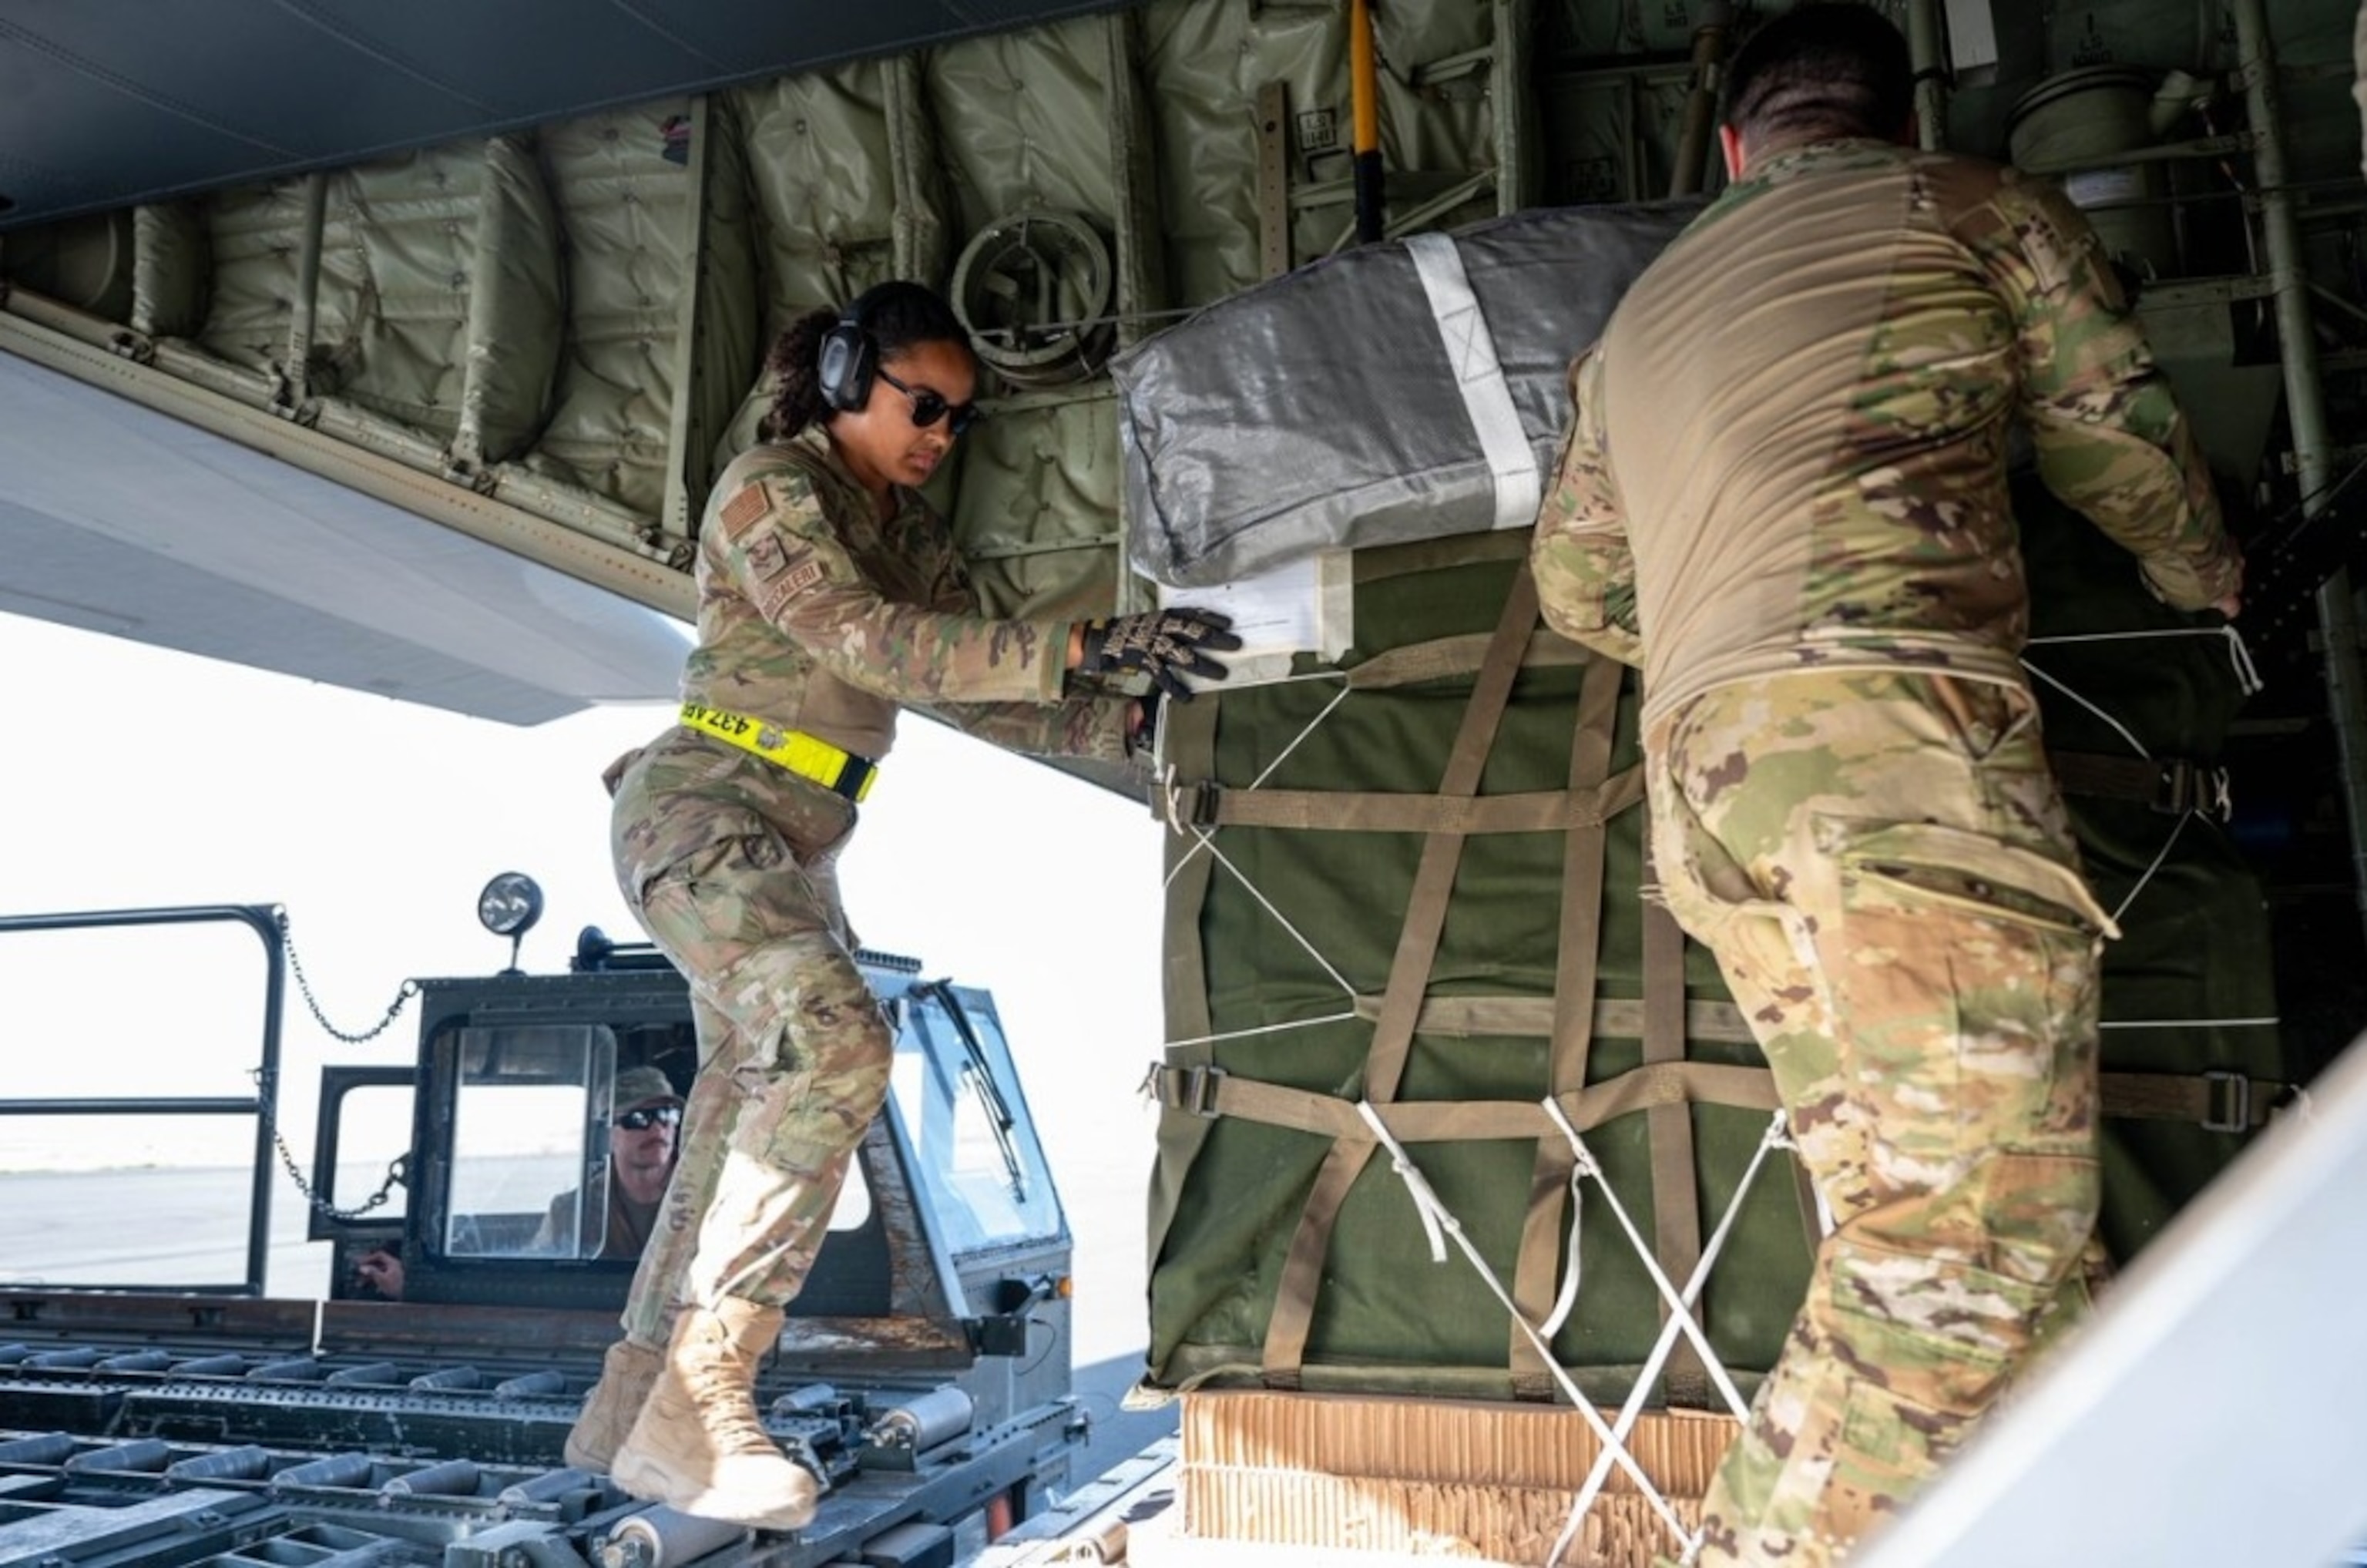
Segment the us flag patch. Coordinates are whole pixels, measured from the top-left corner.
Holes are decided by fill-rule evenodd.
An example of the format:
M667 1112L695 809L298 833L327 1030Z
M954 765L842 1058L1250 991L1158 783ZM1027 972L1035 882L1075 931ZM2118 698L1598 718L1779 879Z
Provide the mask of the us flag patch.
M745 485L728 501L719 513L720 519L729 533L736 535L764 515L769 506L769 499L761 480Z

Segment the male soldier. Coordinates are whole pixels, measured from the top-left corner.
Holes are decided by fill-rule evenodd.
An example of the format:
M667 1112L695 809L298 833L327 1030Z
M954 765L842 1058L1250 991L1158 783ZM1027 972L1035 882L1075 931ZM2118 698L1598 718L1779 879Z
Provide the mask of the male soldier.
M596 1256L612 1259L638 1257L650 1239L675 1161L677 1134L685 1103L661 1069L644 1064L617 1074L612 1088L608 1198L603 1244ZM527 1250L536 1253L561 1252L578 1230L579 1188L572 1188L553 1198ZM394 1252L378 1247L360 1259L355 1267L357 1280L383 1300L402 1300L407 1285L405 1265Z
M684 1102L662 1070L646 1064L617 1074L614 1084L610 1126L608 1197L603 1244L597 1256L604 1258L637 1258L651 1237L674 1163ZM554 1198L531 1244L537 1251L558 1251L578 1231L579 1191L572 1189Z
M1545 612L1560 631L1645 669L1645 759L1658 874L1668 906L1713 951L1770 1061L1802 1157L1833 1217L1801 1316L1705 1500L1702 1563L1830 1564L1960 1441L2047 1328L2086 1300L2081 1261L2098 1205L2094 1042L2097 952L2112 927L2084 882L2018 660L2029 608L2006 487L2009 423L2027 426L2044 483L2131 551L2152 591L2173 606L2236 612L2240 574L2203 463L2089 226L2056 190L1981 161L1912 151L1910 62L1897 31L1864 6L1812 3L1769 21L1733 59L1722 143L1733 183L1636 283L1571 377L1577 417L1534 543Z

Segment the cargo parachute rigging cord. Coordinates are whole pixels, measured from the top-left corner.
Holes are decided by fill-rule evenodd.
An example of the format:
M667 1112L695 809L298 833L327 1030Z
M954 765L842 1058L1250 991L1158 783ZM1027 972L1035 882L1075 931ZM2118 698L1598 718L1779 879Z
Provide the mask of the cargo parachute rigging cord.
M2245 640L2233 622L2213 627L2164 628L2118 632L2061 634L2031 639L2025 647L2177 637L2211 637L2224 640L2239 689L2248 699L2264 687ZM2148 748L2122 722L2098 703L2030 659L2026 653L2019 660L2025 671L2105 722L2144 762L2156 760ZM2116 924L2145 891L2174 848L2191 819L2203 813L2199 804L2190 802L2178 812L2164 843L2111 915ZM2224 769L2220 771L2220 795L2214 807L2223 814L2232 812L2232 803L2225 799ZM2214 1023L2245 1024L2255 1020L2211 1020Z
M1543 1114L1567 1139L1573 1155L1568 1259L1555 1303L1541 1321L1531 1322L1437 1194L1387 1120L1388 1108L1360 1098L1354 1108L1415 1203L1435 1263L1444 1264L1451 1237L1598 1440L1599 1450L1546 1561L1548 1568L1562 1564L1614 1469L1625 1471L1681 1548L1680 1562L1693 1562L1702 1547L1626 1444L1650 1393L1682 1337L1700 1357L1716 1392L1737 1419L1748 1423L1748 1408L1694 1314L1694 1307L1770 1153L1794 1148L1784 1110L1776 1108L1736 1189L1680 1290L1605 1179L1603 1170L1561 1105L1549 1096L1542 1101ZM1642 1370L1615 1418L1607 1422L1552 1352L1551 1342L1574 1306L1578 1290L1580 1197L1591 1176L1670 1310ZM1175 835L1190 839L1164 879L1170 887L1194 858L1206 851L1347 995L1347 1011L1165 1041L1169 1050L1195 1047L1359 1018L1364 1000L1348 979L1216 843L1223 824L1195 819L1194 790L1162 756L1154 790L1153 809ZM2213 636L2224 638L2237 682L2248 697L2262 685L2248 647L2234 625L2040 638L2033 645L2144 636ZM1359 685L1353 672L1333 670L1294 675L1280 681L1337 680L1341 688L1245 787L1257 790ZM2155 760L2132 732L2106 710L2025 658L2029 673L2103 719L2145 761ZM2191 801L2180 811L2168 840L2113 915L2117 918L2148 885L2191 817L2205 812ZM2227 1018L2180 1022L2221 1027L2273 1026L2274 1019ZM1818 1194L1815 1210L1818 1227L1829 1235L1832 1221Z

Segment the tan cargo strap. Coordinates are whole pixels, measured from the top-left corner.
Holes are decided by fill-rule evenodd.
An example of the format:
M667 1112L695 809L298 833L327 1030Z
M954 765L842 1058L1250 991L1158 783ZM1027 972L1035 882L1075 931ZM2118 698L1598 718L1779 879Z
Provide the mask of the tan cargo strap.
M1229 1117L1350 1142L1372 1140L1353 1101L1326 1093L1252 1079L1210 1064L1159 1065L1147 1077L1144 1089L1165 1108L1208 1119ZM2216 1131L2244 1131L2264 1125L2298 1096L2293 1085L2211 1070L2195 1075L2107 1072L2101 1076L2101 1110L2108 1119L2180 1121ZM1772 1075L1765 1068L1683 1061L1646 1065L1555 1098L1578 1131L1585 1132L1621 1116L1659 1107L1695 1103L1772 1112L1778 1104ZM1407 1101L1376 1106L1391 1135L1407 1143L1473 1139L1531 1139L1552 1125L1538 1103L1528 1101Z
M1468 835L1553 832L1596 827L1642 801L1642 771L1631 768L1591 787L1478 797L1452 797L1362 791L1291 790L1269 789L1228 790L1209 780L1168 790L1155 808L1162 817L1172 809L1179 820L1204 827L1234 826L1285 829Z
M1691 1104L1679 1102L1654 1106L1648 1114L1647 1127L1655 1221L1655 1253L1664 1275L1682 1284L1692 1277L1701 1258L1702 1231ZM1641 1057L1647 1066L1683 1063L1684 935L1672 915L1661 904L1647 901L1643 909L1642 958L1647 1019ZM1709 1376L1691 1337L1680 1337L1664 1369L1666 1403L1704 1407L1712 1403ZM1653 883L1648 831L1644 881ZM1664 1299L1660 1304L1663 1318L1671 1308Z
M1557 999L1544 996L1433 997L1424 1001L1415 1027L1419 1034L1455 1038L1478 1036L1550 1037L1556 1033ZM1757 1041L1738 1006L1727 1001L1688 1000L1684 1007L1684 1028L1688 1040L1755 1045ZM1642 1040L1645 1030L1645 1003L1634 999L1597 998L1592 1010L1591 1034L1597 1038ZM1355 1010L1361 1017L1377 1017L1379 998L1365 994L1356 998Z
M1478 672L1494 639L1489 633L1469 633L1442 638L1387 650L1342 671L1342 677L1352 689L1375 690L1469 676ZM1537 629L1520 655L1523 668L1563 667L1583 664L1596 656L1546 629Z
M1395 1098L1444 925L1464 840L1455 832L1438 832L1426 836L1365 1063L1364 1097L1378 1106ZM1348 1193L1376 1145L1365 1129L1360 1137L1336 1139L1315 1179L1279 1277L1261 1358L1263 1376L1275 1387L1297 1388L1333 1224ZM1475 797L1522 660L1539 623L1537 589L1524 557L1514 574L1502 611L1467 700L1437 792L1445 797Z
M1354 1101L1327 1093L1253 1079L1210 1065L1179 1067L1154 1066L1144 1086L1163 1107L1207 1118L1236 1118L1371 1147L1376 1142ZM1686 1061L1640 1066L1598 1084L1553 1096L1574 1128L1583 1133L1617 1118L1660 1106L1708 1104L1770 1113L1778 1108L1772 1074L1762 1068ZM1373 1107L1392 1136L1408 1144L1466 1140L1533 1140L1559 1134L1537 1101L1395 1101Z
M1607 841L1603 811L1587 820L1571 822L1565 830L1554 997L1550 1017L1549 1092L1557 1094L1584 1087L1593 1035ZM1513 1297L1523 1321L1542 1325L1549 1341L1567 1277L1562 1267L1563 1243L1575 1170L1575 1153L1564 1137L1542 1133L1537 1145L1514 1274ZM1567 774L1569 799L1600 798L1609 783L1619 695L1624 681L1620 666L1605 657L1589 665L1581 684ZM1517 1322L1509 1332L1509 1372L1521 1397L1550 1400L1557 1385L1542 1351ZM1631 768L1621 778L1640 796L1641 770Z
M1162 835L1167 882L1163 928L1170 934L1163 951L1162 983L1167 1040L1197 1043L1169 1048L1170 1059L1183 1063L1214 1062L1214 1030L1201 919L1213 877L1215 856L1205 852L1195 835L1171 833ZM1147 1257L1161 1258L1191 1172L1214 1123L1195 1120L1161 1131L1147 1203ZM1214 767L1214 735L1221 702L1214 697L1188 704L1167 704L1161 718L1161 744L1172 765L1204 774Z
M2141 801L2159 812L2180 815L2191 812L2225 824L2233 816L2228 770L2224 767L2202 764L2183 758L2142 758L2075 752L2049 752L2049 760L2058 784L2065 792Z
M2101 1075L2101 1111L2108 1118L2188 1122L2213 1132L2246 1132L2267 1124L2276 1113L2293 1102L2299 1091L2291 1084L2248 1077L2239 1073L2214 1070L2196 1074L2107 1073Z
M1351 560L1354 584L1360 586L1408 575L1478 563L1525 560L1530 552L1530 531L1522 529L1443 536L1435 539L1353 551Z

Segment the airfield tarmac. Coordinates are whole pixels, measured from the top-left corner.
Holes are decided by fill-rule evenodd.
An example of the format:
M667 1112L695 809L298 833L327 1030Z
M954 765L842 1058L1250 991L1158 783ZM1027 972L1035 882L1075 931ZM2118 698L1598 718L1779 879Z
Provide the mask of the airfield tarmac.
M1145 1327L1144 1199L1150 1158L1152 1116L1139 1102L1122 1097L1055 1075L1031 1092L1075 1243L1073 1316L1076 1392L1093 1419L1093 1436L1071 1471L1079 1485L1177 1427L1174 1409L1126 1413L1119 1403L1142 1371ZM246 1169L142 1169L0 1173L0 1284L221 1285L243 1277L252 1175ZM283 1174L275 1169L266 1281L273 1295L318 1297L326 1291L327 1245L305 1242L305 1203ZM1139 1130L1140 1138L1107 1136L1117 1123Z

